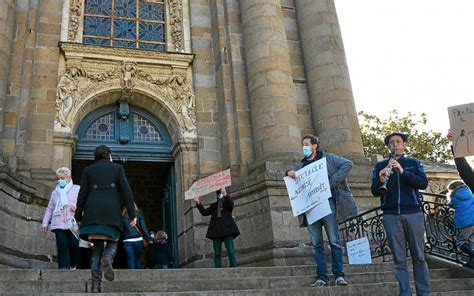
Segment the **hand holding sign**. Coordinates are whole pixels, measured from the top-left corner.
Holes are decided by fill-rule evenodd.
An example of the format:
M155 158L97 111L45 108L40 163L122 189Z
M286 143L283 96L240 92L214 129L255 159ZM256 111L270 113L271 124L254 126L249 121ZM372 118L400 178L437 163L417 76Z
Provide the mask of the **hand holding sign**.
M189 190L185 192L185 200L194 199L197 197L205 195L209 193L214 192L222 188L229 187L231 184L231 178L230 169L225 170L199 180L193 183Z

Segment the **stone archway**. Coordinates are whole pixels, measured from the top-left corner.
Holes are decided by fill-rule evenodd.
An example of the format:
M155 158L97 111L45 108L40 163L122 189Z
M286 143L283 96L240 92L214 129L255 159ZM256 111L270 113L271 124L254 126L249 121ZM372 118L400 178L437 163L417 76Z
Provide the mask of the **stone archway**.
M193 55L181 53L157 52L133 49L114 48L67 43L60 44L63 61L57 91L54 137L54 167L69 166L77 143L76 130L82 119L93 110L124 100L144 109L163 122L170 134L173 144L171 151L174 159L174 186L176 201L176 221L178 234L184 231L184 191L196 177L198 161L195 102L192 79L192 65ZM180 248L185 248L185 241L178 241Z

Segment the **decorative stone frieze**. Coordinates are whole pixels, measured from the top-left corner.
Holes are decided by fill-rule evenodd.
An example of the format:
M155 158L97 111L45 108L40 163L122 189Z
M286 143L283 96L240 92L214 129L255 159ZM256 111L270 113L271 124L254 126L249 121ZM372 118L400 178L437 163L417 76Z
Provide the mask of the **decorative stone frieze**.
M182 0L168 0L169 22L169 26L170 34L172 38L172 41L174 45L174 50L180 52L184 51L183 44L183 23L182 4Z
M86 103L97 95L112 91L121 91L123 97L131 97L132 93L136 92L144 94L156 100L171 112L181 128L184 137L195 137L196 124L195 99L192 84L192 74L191 63L194 55L158 52L130 49L114 48L68 43L62 43L60 46L66 61L65 71L60 77L57 90L55 125L55 130L70 131L78 112Z
M80 23L83 22L82 13L82 6L83 0L70 0L69 3L69 11L68 32L68 41L71 42L77 42L76 38L78 34L79 26L80 28Z

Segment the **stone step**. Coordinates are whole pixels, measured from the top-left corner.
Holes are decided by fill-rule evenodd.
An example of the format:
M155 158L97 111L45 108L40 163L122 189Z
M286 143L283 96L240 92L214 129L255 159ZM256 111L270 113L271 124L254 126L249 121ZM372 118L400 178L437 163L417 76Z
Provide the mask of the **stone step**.
M329 295L348 296L353 296L378 295L383 296L396 294L398 287L398 283L394 282L385 282L383 283L359 284L354 284L344 287L339 286L317 287L309 287L274 289L257 289L235 290L217 290L211 291L207 290L199 291L153 292L130 292L102 293L97 295L124 296L138 296L147 295L151 296L160 295L169 296L174 295L178 296L182 295L223 296L249 296L253 295L270 296L288 296L299 295L303 296L318 295L331 296ZM431 295L435 296L446 295L473 295L474 285L474 281L466 281L465 279L431 280ZM45 293L39 292L34 295L50 296L65 295L58 293ZM82 296L91 295L87 293L73 293L69 292L68 295ZM24 292L9 295L32 295ZM414 283L412 283L412 292L415 292Z
M158 278L162 280L181 278L179 279L213 279L216 277L222 278L226 277L233 278L249 278L258 276L263 277L294 276L313 275L316 269L316 265L302 265L300 266L262 267L250 267L228 268L214 269L216 268L204 268L156 270L145 269L141 270L131 270L121 269L115 270L115 278L120 281L133 280L152 281ZM25 269L7 269L2 271L2 280L12 280L33 281L37 280L48 281L59 281L86 280L90 278L90 270L80 270L66 271L55 269L45 269L41 270ZM376 272L383 271L391 271L393 265L389 262L366 265L345 265L344 270L347 274L354 273ZM330 264L327 270L331 270Z
M104 281L102 285L103 291L112 292L152 292L159 291L168 292L191 291L224 290L228 289L233 290L246 290L250 289L254 290L277 289L297 289L303 287L309 287L314 280L314 275L273 277L261 276L235 278L229 277L220 277L201 279L187 279L177 278L164 280L155 275L154 279L146 280L141 278L130 280L116 280L112 282ZM22 293L39 293L54 292L58 293L75 292L86 292L91 284L89 280L76 279L76 280L49 281L43 280L36 280L22 281L14 280L0 281L0 291L14 291ZM383 272L370 272L347 274L346 278L349 283L366 284L390 282L394 280L393 273L388 271ZM446 280L450 279L451 275L449 269L438 269L430 271L432 278L442 278Z

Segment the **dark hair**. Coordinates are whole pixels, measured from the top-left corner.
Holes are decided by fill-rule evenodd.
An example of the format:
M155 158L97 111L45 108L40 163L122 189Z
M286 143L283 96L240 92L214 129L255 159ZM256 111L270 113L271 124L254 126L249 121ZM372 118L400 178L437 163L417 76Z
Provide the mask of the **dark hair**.
M311 134L309 134L305 135L302 139L303 142L305 139L309 139L312 145L317 144L319 147L320 142L319 138Z
M99 145L101 146L96 147L94 151L94 160L109 159L109 158L111 154L112 153L110 148L108 146L104 145Z

